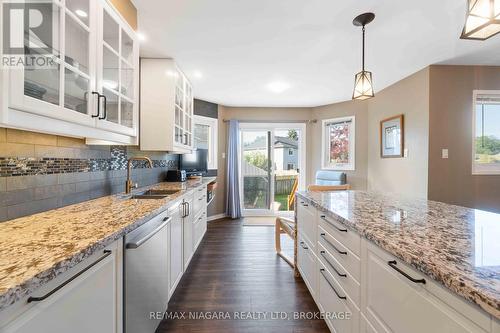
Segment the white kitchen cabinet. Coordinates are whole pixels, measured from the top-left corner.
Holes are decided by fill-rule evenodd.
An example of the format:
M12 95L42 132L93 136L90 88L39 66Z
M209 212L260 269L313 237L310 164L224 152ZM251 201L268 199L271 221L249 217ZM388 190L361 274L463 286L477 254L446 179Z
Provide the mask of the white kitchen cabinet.
M104 251L100 251L52 281L32 294L30 298L20 301L1 315L0 333L17 333L48 332L55 333L122 332L122 244L121 240L107 247ZM43 299L32 299L37 297Z
M183 225L184 207L180 200L169 209L169 215L172 219L168 227L169 241L169 282L170 286L169 295L171 296L182 277L184 265L183 264Z
M173 59L154 59L142 58L140 62L141 69L140 133L141 137L140 144L141 150L167 151L181 153L187 153L193 150L193 93L191 85L185 76L176 65Z
M481 327L458 312L433 294L429 288L434 284L429 278L414 270L384 251L369 242L366 249L366 260L363 267L364 287L362 303L363 312L371 325L379 332L403 332L407 333L434 332L452 332L457 333L464 332L489 332L488 327ZM485 326L489 324L489 318L485 316Z
M314 253L314 251L311 247L309 241L299 232L297 243L298 241L297 250L297 261L298 269L312 296L316 301L317 293L317 281L318 277L317 266L317 259Z
M29 39L30 44L42 47L51 45L51 53L45 56L53 64L49 66L20 66L3 71L4 94L8 97L8 103L1 108L1 124L10 127L61 135L84 137L90 140L104 140L127 144L137 143L138 129L138 71L139 47L135 33L106 0L87 0L71 1L54 1L46 7L52 16L52 33L48 34L52 40L43 40L48 38L31 32ZM108 44L106 37L112 30L105 22L113 22L117 28L115 37L117 42ZM30 47L31 55L38 55L42 52Z

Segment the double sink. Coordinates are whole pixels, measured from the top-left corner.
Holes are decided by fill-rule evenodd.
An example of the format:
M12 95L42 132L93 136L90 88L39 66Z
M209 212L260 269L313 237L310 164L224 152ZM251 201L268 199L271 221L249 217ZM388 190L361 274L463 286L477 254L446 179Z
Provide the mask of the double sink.
M131 199L161 199L174 194L178 193L180 190L160 190L150 189L143 192L135 194L131 196Z

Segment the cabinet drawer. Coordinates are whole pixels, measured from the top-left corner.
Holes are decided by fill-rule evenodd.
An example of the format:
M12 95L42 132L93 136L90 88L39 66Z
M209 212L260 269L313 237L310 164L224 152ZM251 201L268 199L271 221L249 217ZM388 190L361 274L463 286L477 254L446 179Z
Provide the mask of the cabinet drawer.
M204 235L207 229L207 218L206 213L207 212L203 211L194 219L193 235L194 249L195 251L196 249Z
M316 221L317 210L308 203L300 199L297 203L297 224L298 232L302 234L308 241L312 249L315 249L317 238L316 240L317 219Z
M343 267L327 249L320 244L318 244L318 258L325 268L331 275L335 277L340 285L346 292L348 297L350 297L357 307L361 306L360 305L360 285L358 281L354 278L348 270Z
M364 279L365 283L362 304L362 309L368 320L378 332L400 332L409 333L432 332L451 332L458 333L485 332L489 331L487 322L482 328L461 314L437 297L431 291L436 284L427 277L411 268L389 254L373 245L369 244L367 249Z
M207 204L206 195L207 195L206 188L205 186L195 190L195 192L193 202L193 213L192 211L193 216L197 216Z
M320 226L318 226L318 243L322 245L347 271L360 283L360 277L361 265L360 258L354 254L351 250L345 247L330 234L330 233Z
M359 257L360 251L361 238L360 235L353 231L348 229L347 227L340 223L336 221L331 217L327 216L320 212L318 215L319 225L329 232L334 238L344 246L351 250L355 254Z
M359 310L346 295L345 291L340 286L337 280L327 271L325 266L319 261L318 266L319 281L318 284L318 298L320 310L325 312L325 320L332 331L339 333L357 333L359 330L359 318L360 314Z
M312 296L316 299L317 279L317 260L313 250L307 240L300 233L298 237L297 254L297 263L299 271L310 292Z

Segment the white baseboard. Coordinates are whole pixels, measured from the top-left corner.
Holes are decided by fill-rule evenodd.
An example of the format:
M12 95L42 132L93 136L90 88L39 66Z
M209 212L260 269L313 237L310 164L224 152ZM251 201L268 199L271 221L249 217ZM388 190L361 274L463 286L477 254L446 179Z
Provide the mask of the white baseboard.
M209 222L215 220L221 219L227 217L226 213L221 213L223 214L219 214L210 216L207 217L207 222Z

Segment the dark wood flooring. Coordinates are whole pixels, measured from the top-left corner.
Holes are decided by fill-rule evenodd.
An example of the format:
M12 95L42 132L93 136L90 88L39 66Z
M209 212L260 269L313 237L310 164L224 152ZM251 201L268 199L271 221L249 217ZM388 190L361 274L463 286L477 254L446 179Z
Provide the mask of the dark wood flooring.
M295 278L292 269L274 252L274 228L263 226L241 226L242 220L221 220L208 223L208 230L189 267L169 303L168 313L179 316L183 313L187 316L194 313L206 315L215 312L222 312L225 317L228 313L231 319L208 320L198 319L164 319L157 329L156 333L179 332L256 332L260 333L275 332L330 332L323 320L293 320L294 312L315 312L319 311L301 278ZM288 319L270 319L271 314L277 312L287 313ZM235 311L240 317L252 315L254 319L235 319ZM289 239L285 248L292 252L292 243Z

